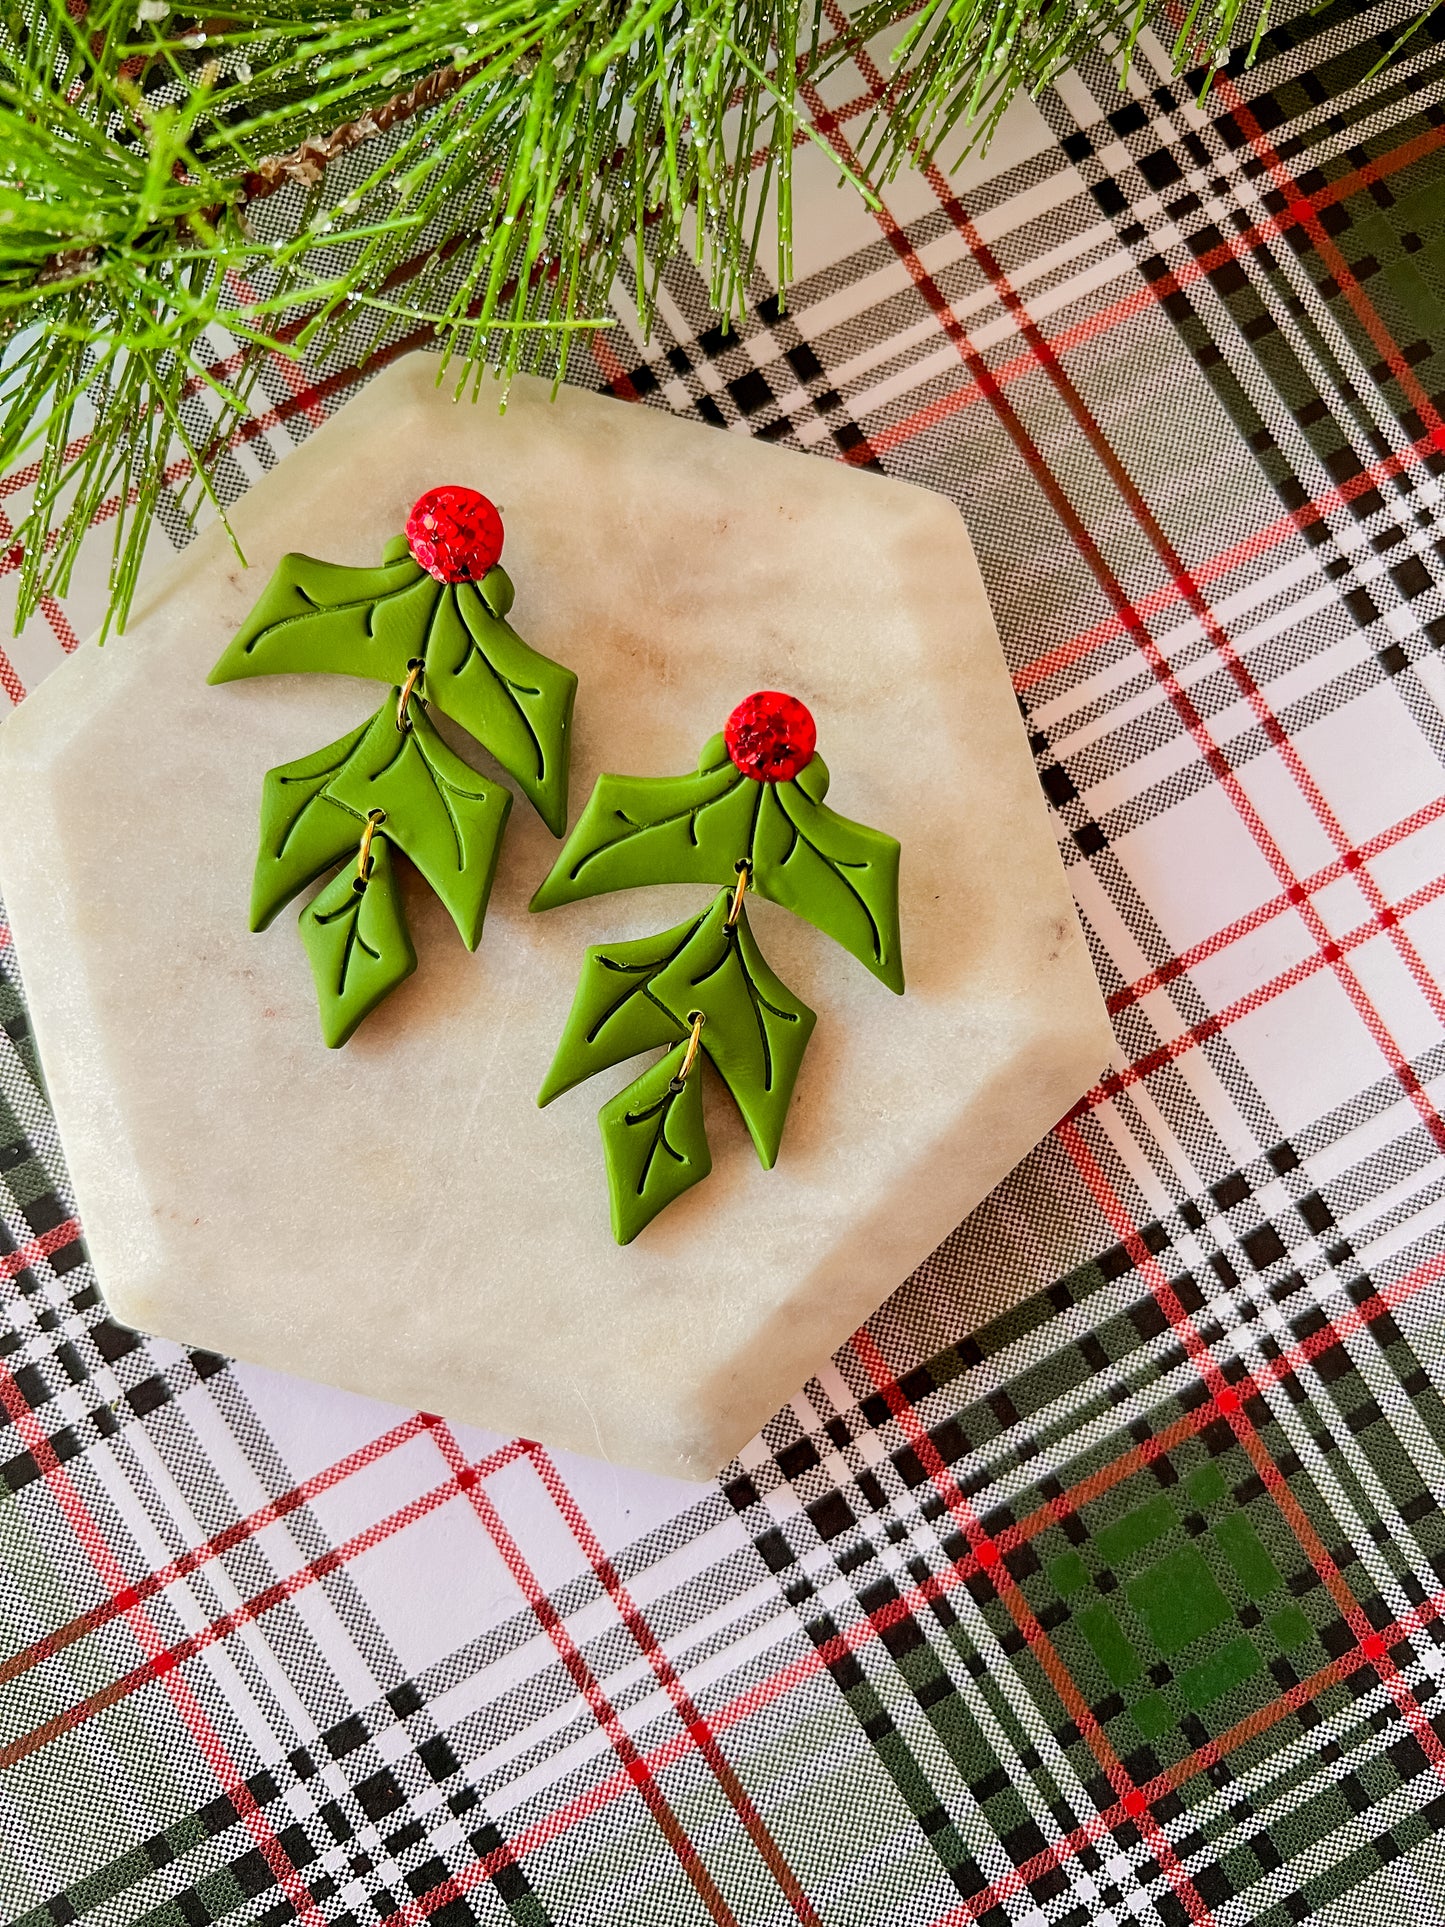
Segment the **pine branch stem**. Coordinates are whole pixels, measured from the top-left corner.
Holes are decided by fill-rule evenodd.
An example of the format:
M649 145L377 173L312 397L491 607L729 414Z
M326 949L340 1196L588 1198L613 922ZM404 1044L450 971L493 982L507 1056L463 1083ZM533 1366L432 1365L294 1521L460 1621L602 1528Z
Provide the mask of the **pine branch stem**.
M289 183L310 187L317 185L331 162L363 143L382 136L396 126L447 98L478 70L449 64L425 75L407 89L322 136L313 137L288 152L265 159L242 179L238 205L248 205L263 199Z
M327 167L336 159L446 99L478 70L447 65L423 76L414 85L321 136L313 136L290 151L266 158L241 178L235 201L217 204L174 222L177 231L191 228L197 219L215 227L229 206L240 209L262 201L290 183L310 188L319 184ZM42 261L34 277L37 287L80 280L95 272L104 259L103 247L61 249Z
M370 0L349 9L326 0L0 0L0 455L12 469L38 443L31 498L16 528L18 622L59 592L96 516L112 522L112 615L122 623L161 490L177 486L185 509L218 480L219 449L246 430L250 389L268 355L355 369L431 341L455 362L459 395L483 372L563 371L572 330L602 322L619 274L628 274L643 330L657 312L666 260L690 248L724 324L756 295L760 248L777 227L776 291L789 282L793 150L827 131L803 106L848 57L887 35L893 64L858 143L860 177L881 181L969 127L985 138L1015 87L1035 90L1091 45L1123 58L1145 24L1147 0L620 0ZM1177 0L1185 21L1173 55L1216 65L1233 34L1258 48L1270 0Z

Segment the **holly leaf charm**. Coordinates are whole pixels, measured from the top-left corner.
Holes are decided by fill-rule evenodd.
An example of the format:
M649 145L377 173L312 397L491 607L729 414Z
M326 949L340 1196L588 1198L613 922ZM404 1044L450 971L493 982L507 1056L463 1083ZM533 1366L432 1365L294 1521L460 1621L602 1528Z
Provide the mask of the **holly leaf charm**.
M441 583L414 562L403 536L392 543L378 568L351 568L289 553L208 678L212 684L276 673L330 672L402 684L412 663L422 662L421 694L470 733L516 781L556 836L565 829L575 673L528 646L504 620L513 596L510 578L496 566L480 582Z
M747 854L763 789L736 769L719 734L704 747L696 773L676 778L640 778L602 774L551 871L532 899L531 908L537 911L609 891L663 882L727 883L734 877L736 859Z
M396 729L397 689L373 717L350 754L327 783L325 797L364 819L375 809L385 812L386 836L415 865L445 905L469 949L477 948L512 797L508 790L483 778L448 747L417 703L410 706L408 728Z
M840 815L822 803L830 780L823 759L816 755L792 782L769 784L752 842L753 884L760 894L806 919L842 945L897 994L904 993L898 898L900 847L897 839Z
M587 948L573 1004L537 1101L542 1107L581 1081L645 1050L672 1043L689 1032L687 1019L676 1020L648 994L654 978L684 950L706 920L700 914L657 936Z
M692 1010L701 1010L707 1019L699 1041L737 1103L764 1168L775 1163L800 1065L817 1016L780 981L761 955L743 912L731 928L727 923L732 893L723 892L697 927L695 933L651 980L647 993L687 1034Z
M328 747L268 772L263 783L260 840L253 880L250 927L253 932L264 930L283 906L314 879L343 859L359 843L360 827L354 814L326 796L327 784L356 751L368 727L365 723Z
M756 781L737 769L720 734L704 747L696 774L675 778L599 777L588 802L530 907L538 911L607 891L663 882L732 883L739 860L749 863L757 892L799 915L833 938L897 993L904 991L898 906L899 843L892 837L837 814L822 802L830 781L827 765L816 753L792 781Z
M416 968L416 957L407 928L388 841L378 834L372 841L367 878L363 884L351 865L339 873L306 908L301 919L301 932L315 980L325 1043L332 1048L343 1046L363 1019Z
M703 1123L701 1080L695 1067L679 1088L674 1084L687 1052L686 1039L603 1107L598 1115L608 1179L613 1235L619 1244L628 1244L661 1210L708 1174L712 1166Z
M704 882L725 886L705 913L658 936L588 950L569 1018L538 1100L540 1105L605 1066L652 1046L669 1045L666 1056L600 1111L615 1238L626 1244L668 1203L711 1169L693 1064L699 1051L710 1059L739 1107L763 1167L774 1166L816 1014L785 986L762 957L744 910L747 886L801 916L840 943L897 993L904 989L900 950L897 841L826 807L829 772L816 751L816 728L805 704L778 691L759 691L737 706L722 733L705 744L695 773L674 778L602 776L530 907L540 910L608 891L663 882Z

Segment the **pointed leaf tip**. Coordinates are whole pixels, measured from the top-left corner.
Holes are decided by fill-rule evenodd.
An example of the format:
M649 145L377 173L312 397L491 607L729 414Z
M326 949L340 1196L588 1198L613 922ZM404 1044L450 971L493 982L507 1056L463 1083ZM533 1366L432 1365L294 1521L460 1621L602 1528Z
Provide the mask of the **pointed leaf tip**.
M373 839L368 880L360 890L354 866L344 867L304 910L299 924L316 986L323 1036L329 1048L342 1047L369 1013L416 968L416 957L405 919L389 842L380 834Z
M697 1065L678 1091L672 1086L685 1058L688 1043L684 1041L604 1106L598 1114L608 1178L613 1236L619 1245L629 1244L662 1209L707 1175L712 1167L703 1120L701 1081Z
M259 840L251 895L250 928L257 932L267 927L282 907L302 889L356 848L362 828L356 815L327 796L327 786L358 749L368 729L364 723L327 747L268 771L263 781Z
M839 814L822 802L830 781L827 764L816 754L791 782L762 782L748 778L733 764L721 735L705 744L696 773L664 779L601 775L550 872L532 898L531 909L543 910L604 892L665 882L732 883L739 859L749 859L757 892L799 915L832 937L897 993L904 991L898 905L899 844L895 838Z
M294 553L282 557L265 589L210 674L212 684L276 673L313 672L341 673L394 682L404 679L408 658L422 652L441 587L409 557L369 569L349 567Z
M556 837L563 836L567 820L571 728L577 681L575 673L527 645L504 620L514 595L510 579L498 565L479 584L439 582L419 566L402 535L387 543L380 566L357 569L295 554L284 555L251 611L209 674L211 685L259 675L304 672L340 673L400 684L414 659L424 664L422 694L475 737L514 779Z
M578 680L574 672L530 647L489 603L485 590L495 569L480 586L464 583L453 586L428 638L424 687L428 698L478 740L516 781L554 835L561 838L567 819L572 719ZM500 604L509 606L510 598L494 583Z

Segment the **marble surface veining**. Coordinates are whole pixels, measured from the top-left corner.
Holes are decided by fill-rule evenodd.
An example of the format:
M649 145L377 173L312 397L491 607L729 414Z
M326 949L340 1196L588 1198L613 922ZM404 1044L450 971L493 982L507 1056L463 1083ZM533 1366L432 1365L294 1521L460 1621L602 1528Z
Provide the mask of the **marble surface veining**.
M103 1290L117 1318L177 1339L674 1475L704 1477L749 1437L1039 1138L1106 1064L1112 1043L967 535L950 503L902 484L582 392L518 381L506 412L453 403L433 386L434 362L415 357L379 376L233 511L249 569L213 526L143 595L126 635L70 659L0 728L0 877L65 1151ZM624 1250L611 1242L596 1109L642 1065L622 1066L538 1110L535 1103L588 943L658 932L711 899L707 886L658 886L530 915L526 904L558 847L522 798L513 809L481 949L470 955L419 878L404 879L420 968L339 1053L325 1050L293 912L255 936L245 926L263 772L331 741L377 707L379 685L315 674L208 687L204 677L287 548L353 564L372 562L422 489L454 480L484 489L503 510L518 633L579 672L571 819L600 771L678 774L750 689L786 688L814 710L835 809L900 837L906 996L898 999L832 941L771 904L750 902L753 929L774 970L820 1014L776 1169L763 1171L722 1086L707 1073L713 1173Z

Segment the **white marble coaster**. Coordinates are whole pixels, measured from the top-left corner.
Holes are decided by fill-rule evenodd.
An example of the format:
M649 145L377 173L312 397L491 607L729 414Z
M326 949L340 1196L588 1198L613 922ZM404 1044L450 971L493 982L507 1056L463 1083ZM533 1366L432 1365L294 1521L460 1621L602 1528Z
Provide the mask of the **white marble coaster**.
M949 503L899 483L573 390L519 381L506 412L454 404L433 386L436 363L416 357L382 375L245 497L233 516L251 567L243 570L214 526L144 595L127 634L66 663L0 728L0 877L56 1113L100 1283L118 1319L185 1341L669 1474L703 1477L740 1446L1031 1146L1103 1068L1112 1045L966 532ZM662 886L529 916L526 902L558 847L523 801L513 810L482 947L468 955L436 899L406 877L419 971L338 1053L321 1045L309 971L291 912L259 936L245 927L262 773L333 739L375 709L377 685L317 675L207 687L205 675L288 547L347 563L372 563L421 490L447 480L482 487L504 510L518 632L579 672L572 816L599 772L681 773L742 695L758 686L790 689L814 710L837 809L902 839L903 999L813 928L760 900L749 912L773 968L820 1014L777 1168L763 1171L721 1086L706 1093L715 1171L624 1250L612 1244L595 1110L632 1074L624 1066L538 1111L534 1105L588 942L660 931L709 899L706 887Z

